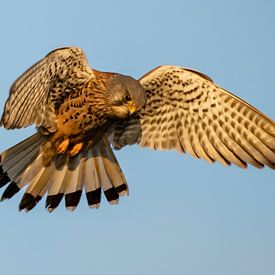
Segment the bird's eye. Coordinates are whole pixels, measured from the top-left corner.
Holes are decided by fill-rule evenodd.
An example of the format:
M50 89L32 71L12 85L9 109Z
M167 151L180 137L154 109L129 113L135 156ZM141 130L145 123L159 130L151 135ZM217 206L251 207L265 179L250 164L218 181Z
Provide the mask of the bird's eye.
M127 103L131 101L132 100L130 95L128 94L130 93L126 93L126 95L124 97L124 101Z

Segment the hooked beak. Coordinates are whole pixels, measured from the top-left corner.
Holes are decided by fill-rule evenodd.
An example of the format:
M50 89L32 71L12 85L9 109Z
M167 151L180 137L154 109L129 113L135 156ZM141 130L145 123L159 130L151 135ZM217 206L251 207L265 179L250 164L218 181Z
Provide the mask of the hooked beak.
M130 104L132 105L128 105L130 106L128 107L130 115L131 115L136 112L136 107L134 103Z

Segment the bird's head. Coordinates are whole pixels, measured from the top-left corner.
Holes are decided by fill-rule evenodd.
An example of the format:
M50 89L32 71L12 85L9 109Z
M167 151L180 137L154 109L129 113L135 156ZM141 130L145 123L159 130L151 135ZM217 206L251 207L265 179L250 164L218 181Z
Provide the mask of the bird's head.
M139 82L131 77L118 74L114 74L113 76L109 77L106 84L108 96L107 97L110 105L112 109L113 115L120 118L126 118L131 115L137 112L145 105L146 101L146 97L145 90Z

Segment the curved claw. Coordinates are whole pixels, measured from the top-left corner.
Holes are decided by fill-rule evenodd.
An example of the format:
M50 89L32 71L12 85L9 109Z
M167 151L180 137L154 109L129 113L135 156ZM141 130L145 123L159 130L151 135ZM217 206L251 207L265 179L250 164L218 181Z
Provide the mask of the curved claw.
M69 154L70 156L74 156L76 155L81 151L83 147L83 143L81 142L76 144L75 144L71 150L70 149Z
M66 138L57 146L56 151L58 154L63 154L67 151L69 144L70 141L69 138Z

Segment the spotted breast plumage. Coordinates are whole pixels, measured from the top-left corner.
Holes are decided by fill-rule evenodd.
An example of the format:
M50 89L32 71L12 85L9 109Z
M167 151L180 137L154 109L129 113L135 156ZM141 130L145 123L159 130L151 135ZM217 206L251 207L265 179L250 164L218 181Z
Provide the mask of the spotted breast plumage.
M275 122L244 101L215 84L208 76L196 71L176 66L159 66L138 80L116 73L101 72L90 68L82 50L77 47L67 47L54 50L34 65L15 81L10 90L10 94L5 106L1 121L1 125L8 129L20 128L35 124L38 130L35 134L1 153L0 166L0 187L7 186L2 195L1 200L9 199L23 187L27 187L18 209L31 210L46 193L46 208L50 212L56 208L64 196L67 209L74 210L78 204L84 188L90 208L99 208L102 190L110 204L118 203L119 196L128 194L128 185L110 145L117 149L133 144L160 150L174 149L182 153L187 152L197 158L202 158L211 163L218 161L225 165L234 164L245 169L248 163L258 168L267 166L275 170Z

